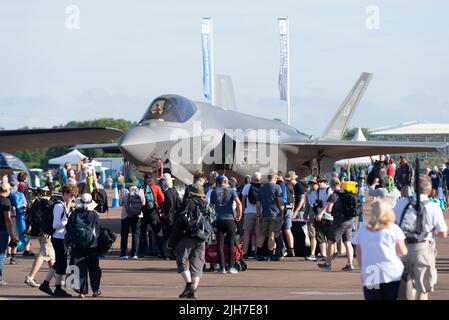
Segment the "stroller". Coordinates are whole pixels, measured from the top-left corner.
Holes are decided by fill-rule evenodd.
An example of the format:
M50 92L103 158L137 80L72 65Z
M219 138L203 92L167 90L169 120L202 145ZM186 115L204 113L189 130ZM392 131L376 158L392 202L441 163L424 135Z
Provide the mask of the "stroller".
M247 270L247 265L243 258L243 242L241 239L239 234L235 234L235 243L234 258L235 260L234 267L237 271L242 272ZM205 259L206 263L210 263L209 271L215 271L215 266L219 263L219 259L217 246L216 241L206 244ZM225 263L228 263L228 248L226 244L224 244ZM203 268L206 269L206 264Z

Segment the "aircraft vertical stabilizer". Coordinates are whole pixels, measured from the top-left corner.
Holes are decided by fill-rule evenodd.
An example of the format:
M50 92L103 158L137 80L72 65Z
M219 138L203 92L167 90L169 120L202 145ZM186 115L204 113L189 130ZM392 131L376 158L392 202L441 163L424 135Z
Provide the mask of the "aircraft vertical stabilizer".
M319 139L320 140L340 140L343 136L346 129L366 90L370 81L374 74L363 72L343 102L326 128L323 132Z
M215 105L224 109L227 110L237 111L235 95L232 80L232 78L228 75L215 74Z

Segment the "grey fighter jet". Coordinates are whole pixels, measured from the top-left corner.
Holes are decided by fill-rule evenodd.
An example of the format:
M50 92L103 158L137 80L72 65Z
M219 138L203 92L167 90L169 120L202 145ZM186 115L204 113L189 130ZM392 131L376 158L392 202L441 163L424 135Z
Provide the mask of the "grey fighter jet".
M152 101L137 126L122 135L118 142L105 145L81 145L77 148L102 148L109 151L120 151L130 163L130 167L137 176L154 171L157 166L163 164L164 168L169 168L174 176L187 184L192 182L194 172L200 169L207 171L215 169L224 170L230 175L234 175L238 177L258 171L265 173L271 170L295 170L302 175L308 175L313 166L317 166L320 172L330 172L335 161L345 158L351 158L376 154L401 154L413 152L434 152L446 145L442 143L381 142L375 141L360 142L342 141L341 138L372 76L368 73L363 73L354 86L321 136L316 138L303 133L293 127L279 121L265 119L215 106L202 102L194 102L182 96L168 94L160 96ZM86 136L81 128L74 132L44 132L51 143L46 145L45 140L27 139L21 141L22 132L15 135L9 130L5 136L0 130L0 150L4 151L81 143L93 143L100 140L116 138L121 132L106 128L90 128Z

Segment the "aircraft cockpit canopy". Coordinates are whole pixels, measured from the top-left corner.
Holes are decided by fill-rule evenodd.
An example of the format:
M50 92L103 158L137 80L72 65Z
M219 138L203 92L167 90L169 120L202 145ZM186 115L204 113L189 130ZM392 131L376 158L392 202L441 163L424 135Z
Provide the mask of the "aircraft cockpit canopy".
M196 105L188 99L181 96L173 95L164 95L153 100L144 115L140 122L156 119L162 121L183 123L190 119L195 113L197 109Z

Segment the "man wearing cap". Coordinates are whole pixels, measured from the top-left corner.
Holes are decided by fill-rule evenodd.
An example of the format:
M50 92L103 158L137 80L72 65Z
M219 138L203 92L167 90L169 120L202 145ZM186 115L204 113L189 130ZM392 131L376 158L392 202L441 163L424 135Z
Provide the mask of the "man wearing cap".
M292 219L296 219L299 212L303 209L305 201L305 189L301 182L296 181L298 177L294 171L289 171L284 179L286 181L287 203L287 208L284 216L284 220L282 228L286 238L288 247L287 252L287 257L294 257L294 239L293 235L291 231L292 225Z
M331 188L327 184L327 179L321 176L317 176L316 180L318 184L318 188L314 195L310 194L309 197L313 199L312 205L312 209L314 213L314 227L315 231L316 239L319 245L321 255L321 259L326 259L327 255L327 245L331 222L330 220L322 219L320 220L316 219L317 215L323 210L328 199L333 192ZM312 259L307 259L313 261L313 257Z
M306 260L312 261L316 261L315 253L317 245L315 223L315 212L316 202L318 194L318 184L317 177L313 177L312 179L307 182L310 187L309 191L306 193L306 197L304 213L304 218L307 219L307 226L308 234L310 241L311 254L305 257Z
M228 187L228 179L224 176L217 176L216 181L217 187L212 192L210 202L214 207L217 215L217 249L220 261L220 268L217 272L224 274L229 273L234 274L239 272L234 267L234 254L235 244L236 222L240 221L242 212L242 206L236 192L232 188ZM228 265L225 266L224 246L225 238L225 234L228 250ZM234 215L233 205L235 201L236 207L236 215Z
M280 259L275 254L275 240L279 235L281 231L283 221L284 203L282 196L282 191L279 185L276 184L278 177L276 171L271 171L268 175L268 182L262 186L257 194L257 202L256 206L258 218L262 220L262 233L264 238L268 238L268 248L270 261L277 261Z
M204 190L205 194L207 194L210 188L216 187L215 186L215 181L218 176L218 173L215 171L211 171L209 175L209 181L204 184Z
M249 255L248 252L248 247L251 238L252 251L258 255L262 254L260 252L256 252L256 248L260 251L263 246L264 239L261 233L261 225L257 217L257 208L256 210L257 195L255 200L253 196L249 197L250 192L256 195L262 184L262 176L260 172L254 172L251 183L247 183L243 188L242 192L243 222L243 228L244 232L243 241L243 250L245 254L245 259L247 259Z
M162 207L163 217L162 222L163 226L164 240L163 250L165 251L164 256L169 258L173 260L174 256L168 251L168 242L177 212L179 208L181 200L178 192L173 186L173 182L174 178L168 173L164 173L161 182L161 188L164 194L164 201Z
M10 190L11 188L8 182L2 182L0 185L0 286L4 286L8 284L3 279L3 268L8 241L9 237L17 243L19 240L15 238L12 228L11 216L10 213L12 205L8 197L10 194Z

